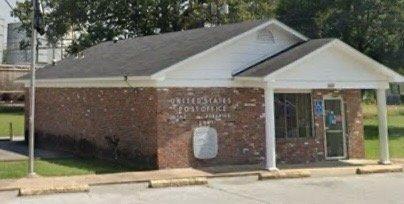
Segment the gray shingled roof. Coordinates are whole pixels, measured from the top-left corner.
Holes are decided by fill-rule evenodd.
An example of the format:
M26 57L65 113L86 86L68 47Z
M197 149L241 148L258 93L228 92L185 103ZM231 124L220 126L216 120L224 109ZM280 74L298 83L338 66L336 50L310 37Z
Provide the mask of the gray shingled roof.
M95 78L125 76L149 76L190 57L206 50L262 24L268 21L262 20L260 21L251 21L208 28L203 28L190 30L136 38L119 41L116 43L110 42L106 42L99 44L84 51L84 58L78 59L71 57L65 59L53 66L47 66L37 71L36 77L39 79L80 78Z
M296 45L291 47L260 62L240 72L235 74L235 76L240 77L264 77L270 74L307 55L321 47L329 43L335 39L313 39Z

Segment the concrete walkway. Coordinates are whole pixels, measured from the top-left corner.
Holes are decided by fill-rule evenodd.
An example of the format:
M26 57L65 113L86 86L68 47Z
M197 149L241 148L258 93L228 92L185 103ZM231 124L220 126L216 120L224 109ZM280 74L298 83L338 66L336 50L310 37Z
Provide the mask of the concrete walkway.
M28 158L28 148L24 141L18 141L0 140L0 161L10 161L27 160ZM35 157L38 158L54 158L69 157L70 155L60 153L56 152L38 149L35 149Z
M167 179L187 178L192 177L207 177L212 175L210 174L199 170L188 168L183 169L174 169L164 170L144 171L135 172L115 173L111 174L89 175L74 176L64 177L44 177L30 178L12 179L0 180L0 191L14 190L18 190L22 188L29 188L33 187L40 188L58 188L62 186L70 186L86 184L91 185L104 185L109 184L132 183L146 182L150 180Z
M9 204L14 203L18 204L22 203L43 204L68 203L102 203L109 204L114 203L155 204L167 204L171 203L176 204L188 204L227 203L231 204L242 203L262 204L275 203L299 204L304 203L332 204L349 203L379 204L382 203L403 203L404 187L404 173L393 173L391 174L384 174L360 176L356 175L336 177L321 177L298 179L259 181L253 176L226 178L220 178L210 179L208 185L202 186L193 186L177 188L168 188L152 189L148 188L147 184L141 183L112 185L92 186L88 192L76 193L18 197L16 191L0 192L0 197L1 203Z
M46 177L0 180L0 191L15 190L20 190L25 188L46 189L54 188L61 189L66 186L70 188L77 186L88 185L92 186L97 185L118 184L129 183L138 183L147 182L151 180L188 178L193 177L205 177L209 178L222 177L249 176L257 176L261 173L268 172L264 170L254 169L257 166L225 166L224 167L197 169L188 168L146 171L132 172L119 173L96 175L87 175L63 177ZM355 175L358 167L379 167L383 165L375 165L377 161L365 161L361 160L351 162L352 164L345 166L337 166L332 167L322 164L323 167L310 167L310 165L293 167L295 166L284 167L283 172L292 171L298 171L302 170L310 172L312 177L347 175ZM353 165L356 163L361 163L357 165Z

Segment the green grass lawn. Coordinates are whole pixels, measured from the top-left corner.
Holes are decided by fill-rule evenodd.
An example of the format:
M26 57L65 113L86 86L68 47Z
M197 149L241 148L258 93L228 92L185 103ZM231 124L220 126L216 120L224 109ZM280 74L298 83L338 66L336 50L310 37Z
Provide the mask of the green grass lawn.
M13 123L13 131L15 136L22 136L24 133L24 110L21 108L8 108L0 107L0 137L9 137L10 134L9 127L10 122Z
M61 159L53 159L35 160L35 172L42 176L69 176L74 175L95 174L112 173L130 171L141 170L135 167L125 166L111 162L103 161L95 159L66 158ZM12 162L0 162L0 179L20 178L27 176L28 162L26 161L14 161Z
M390 156L393 158L404 158L404 105L399 106L388 106L388 118L389 134L389 138ZM365 141L366 157L370 159L377 159L379 154L378 128L377 111L376 105L368 105L364 104L363 107L364 118L365 134Z
M142 170L143 169L135 166L123 165L117 164L113 162L104 161L96 159L72 158L61 158L57 159L43 159L35 161L35 172L42 176L69 176L73 175L96 174L111 173ZM24 110L21 108L10 108L0 107L0 137L9 137L9 123L13 122L14 135L23 135L24 131ZM0 162L0 179L20 178L27 175L28 163L27 161L14 161L10 162Z

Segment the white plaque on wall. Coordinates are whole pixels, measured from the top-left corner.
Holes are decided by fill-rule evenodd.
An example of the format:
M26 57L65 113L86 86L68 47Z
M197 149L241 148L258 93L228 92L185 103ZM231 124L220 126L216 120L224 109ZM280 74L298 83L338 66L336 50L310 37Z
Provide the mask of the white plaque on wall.
M193 146L194 154L195 158L200 159L211 159L216 157L218 152L217 132L216 129L209 127L199 127L194 130L193 141Z

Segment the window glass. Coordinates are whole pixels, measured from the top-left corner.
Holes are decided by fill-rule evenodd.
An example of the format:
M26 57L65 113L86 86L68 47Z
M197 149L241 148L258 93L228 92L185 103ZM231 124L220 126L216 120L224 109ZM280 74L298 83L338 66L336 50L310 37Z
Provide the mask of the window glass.
M275 133L276 137L281 138L285 137L286 133L286 127L284 110L285 108L283 95L277 94L275 94L275 99L274 103L275 107Z
M275 94L275 130L277 138L285 138L308 137L312 137L312 119L311 98L311 94Z

